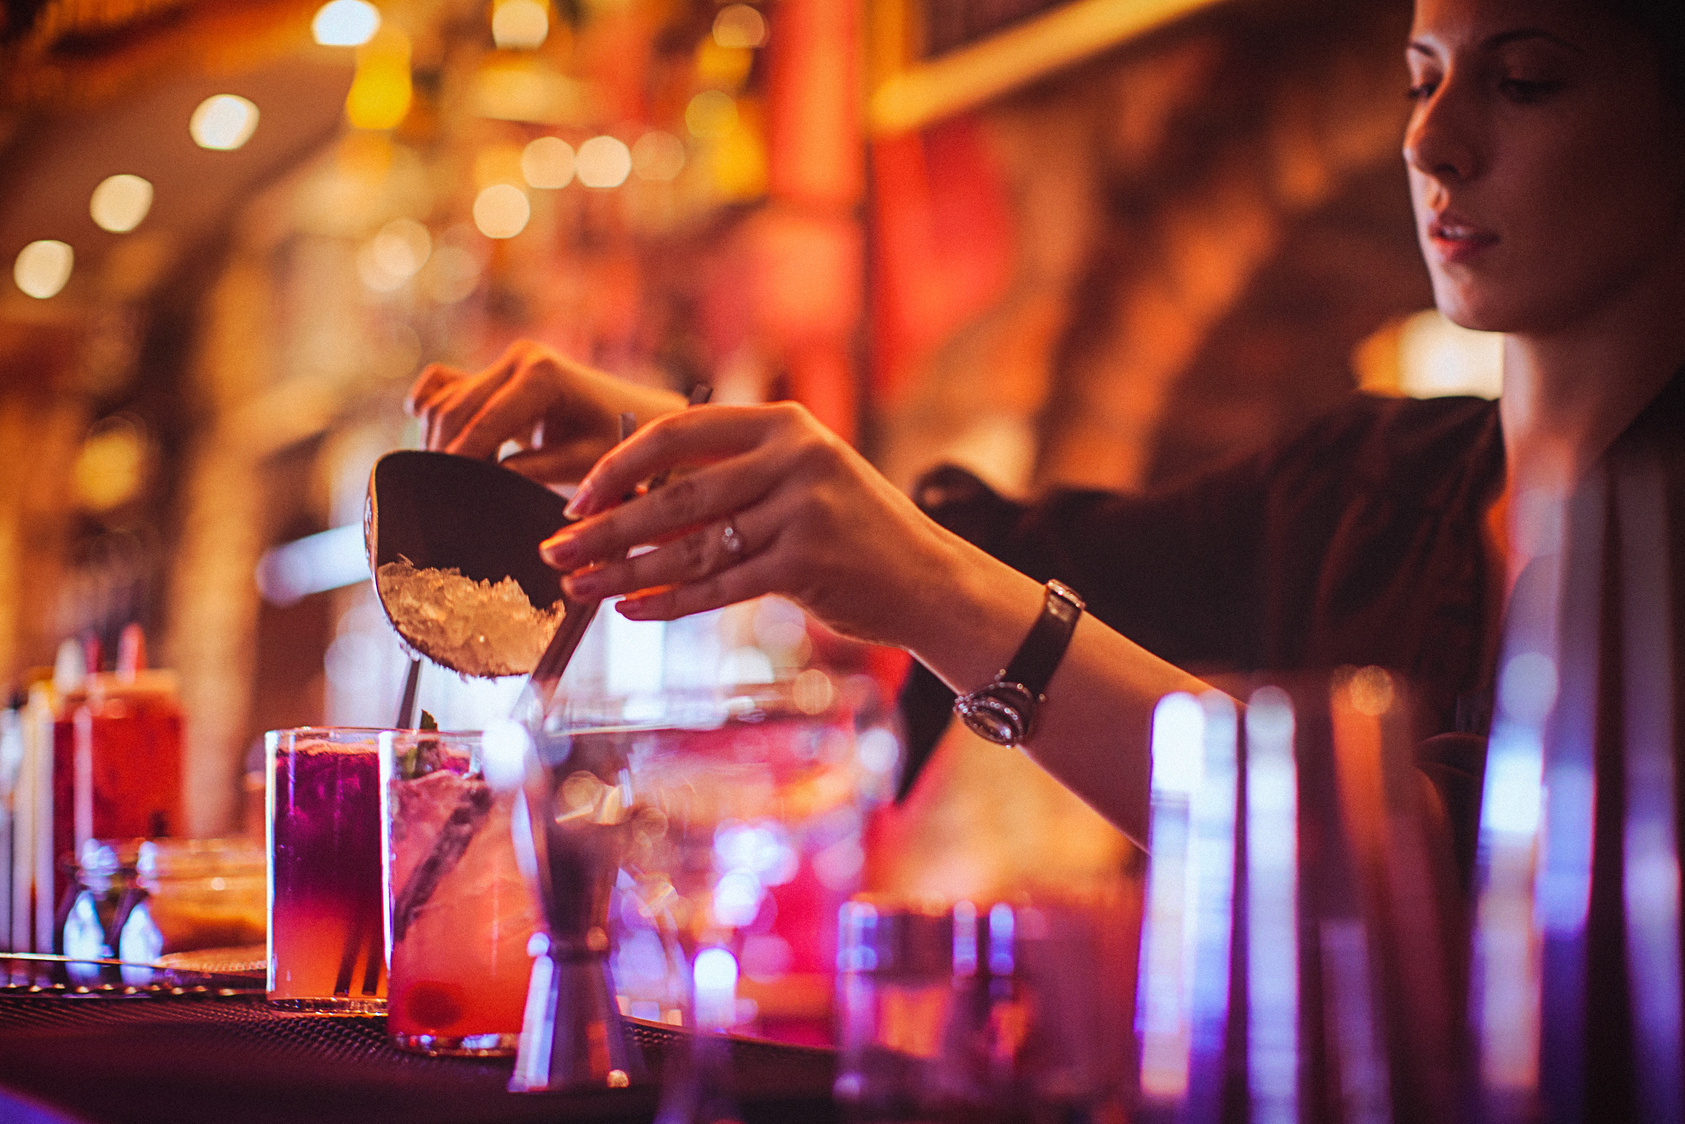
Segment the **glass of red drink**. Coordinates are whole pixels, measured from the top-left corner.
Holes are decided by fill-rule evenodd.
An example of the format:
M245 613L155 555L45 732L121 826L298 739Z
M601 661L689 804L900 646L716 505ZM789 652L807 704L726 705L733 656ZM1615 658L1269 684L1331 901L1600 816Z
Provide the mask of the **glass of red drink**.
M500 732L387 731L381 735L381 790L385 872L391 908L388 1037L396 1046L421 1053L476 1056L514 1054L520 1034L533 955L528 949L543 923L533 888L517 863L511 823L520 781L525 732L510 723L512 778L502 783L494 761L488 775L486 750Z
M387 917L382 881L378 730L350 728L296 728L266 733L266 812L269 860L268 895L268 996L271 1003L289 1009L348 1014L377 1014L386 1012Z

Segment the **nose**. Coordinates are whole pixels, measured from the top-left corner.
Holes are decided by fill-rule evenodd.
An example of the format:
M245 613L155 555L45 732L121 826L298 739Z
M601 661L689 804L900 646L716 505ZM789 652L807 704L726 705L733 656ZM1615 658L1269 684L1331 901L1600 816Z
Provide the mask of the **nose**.
M1461 182L1474 178L1480 171L1480 148L1470 101L1448 76L1416 108L1406 129L1403 151L1404 160L1412 170L1444 182Z

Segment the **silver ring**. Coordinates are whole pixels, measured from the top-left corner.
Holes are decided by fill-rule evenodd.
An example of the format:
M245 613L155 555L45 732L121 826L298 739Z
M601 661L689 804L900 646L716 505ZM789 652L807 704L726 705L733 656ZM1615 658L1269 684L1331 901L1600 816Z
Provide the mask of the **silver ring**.
M735 526L733 519L728 516L722 528L720 546L733 561L740 559L746 547L742 536Z

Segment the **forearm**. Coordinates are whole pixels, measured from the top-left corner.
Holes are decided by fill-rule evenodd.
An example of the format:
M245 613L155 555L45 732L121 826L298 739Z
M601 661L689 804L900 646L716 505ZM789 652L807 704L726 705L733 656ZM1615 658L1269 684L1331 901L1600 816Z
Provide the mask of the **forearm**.
M1030 756L1130 836L1144 843L1150 783L1150 734L1153 709L1163 695L1175 690L1200 691L1207 686L1190 674L1158 658L1086 613L1080 620L1065 655L1048 686L1035 733L1025 747ZM977 688L1006 666L1036 620L1045 596L1041 584L945 531L933 545L931 568L945 570L945 579L910 609L902 644L957 693Z

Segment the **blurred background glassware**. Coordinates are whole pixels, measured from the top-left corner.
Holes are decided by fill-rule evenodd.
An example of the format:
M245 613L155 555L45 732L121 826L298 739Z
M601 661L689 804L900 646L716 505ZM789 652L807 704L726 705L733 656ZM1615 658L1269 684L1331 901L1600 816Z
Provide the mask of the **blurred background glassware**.
M351 1014L384 1014L386 1007L386 905L383 897L379 789L379 729L308 727L266 733L266 802L269 864L268 927L268 993L271 1003L292 1009Z
M530 881L517 862L512 825L519 784L500 783L495 764L488 770L485 747L500 733L401 730L380 734L381 794L386 892L391 904L387 1033L395 1046L427 1054L513 1055L521 1028L533 956L528 947L543 928L540 909ZM503 733L519 740L513 759L519 769L525 733L512 725Z
M172 954L207 949L240 949L263 944L266 930L266 855L256 840L238 837L222 839L146 840L138 844L135 867L135 893L133 903L120 920L116 953L123 960L151 962Z
M863 811L878 775L860 761L857 722L878 723L882 716L858 688L870 686L862 677L840 683L816 668L785 681L710 690L674 691L622 702L622 721L639 729L627 750L627 766L639 813L615 904L617 975L631 1013L673 1017L660 996L678 1000L680 1020L695 1028L694 1051L666 1074L662 1121L699 1120L731 1115L731 1090L722 1032L756 1032L807 1044L828 1042L837 909L860 884Z
M1090 913L1069 907L1003 903L902 903L864 895L841 909L837 1020L838 1074L835 1092L847 1118L855 1121L1122 1120L1128 1041L1128 996L1119 979L1108 973L1099 929Z
M666 912L688 958L705 948L721 948L732 958L732 994L717 999L718 1024L822 1042L829 1034L831 975L835 962L837 910L859 887L863 858L861 832L870 786L879 777L861 763L857 721L875 721L869 704L819 670L810 669L792 680L711 691L670 692L653 700L630 700L651 729L637 741L629 760L637 804L658 814L665 831L642 838L646 851L627 867L639 897L625 900L617 918L629 933L649 922L651 904ZM816 980L824 995L802 1008L785 992L814 992ZM724 960L717 960L707 983L725 986ZM800 1024L822 1022L817 1032Z

